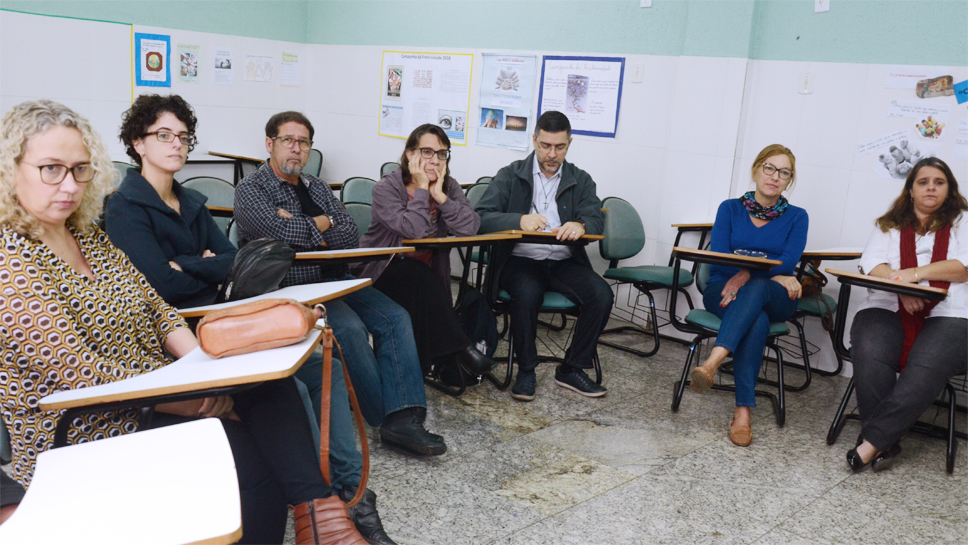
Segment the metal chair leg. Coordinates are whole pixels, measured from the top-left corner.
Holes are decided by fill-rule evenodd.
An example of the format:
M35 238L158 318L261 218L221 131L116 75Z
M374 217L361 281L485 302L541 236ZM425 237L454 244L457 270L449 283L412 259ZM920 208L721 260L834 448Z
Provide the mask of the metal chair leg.
M648 297L650 305L650 314L652 322L652 334L654 342L653 348L648 351L642 351L631 348L630 347L601 339L601 335L627 331L632 331L643 334L648 335L648 331L638 326L623 326L603 331L599 338L599 344L600 344L642 357L650 357L654 355L658 352L660 345L660 335L659 333L657 313L653 295L648 290L643 292Z
M956 403L956 393L954 388L950 383L946 383L945 388L947 394L949 397L948 411L949 409L948 420L946 460L946 470L948 474L952 474L955 466L957 447L957 442L955 434L955 418L957 410Z
M785 423L785 394L786 388L784 380L784 365L782 353L778 346L774 344L771 347L777 355L778 383L778 404L776 418L778 427L783 427ZM808 378L807 382L803 385L804 389L809 383L809 370L807 373Z
M672 406L672 411L677 412L683 396L685 387L688 382L687 378L691 370L694 356L698 345L701 342L702 338L697 338L690 347L682 373L680 380L674 384L674 396Z
M837 412L828 432L827 439L827 444L832 445L835 443L843 427L845 420L845 412L850 399L855 387L853 378L851 378Z
M513 374L514 349L513 348L513 335L508 328L508 350L507 369L505 378L503 382L494 376L493 372L489 372L483 376L493 384L497 388L502 391L506 390L511 383ZM505 315L505 323L507 323L507 315Z

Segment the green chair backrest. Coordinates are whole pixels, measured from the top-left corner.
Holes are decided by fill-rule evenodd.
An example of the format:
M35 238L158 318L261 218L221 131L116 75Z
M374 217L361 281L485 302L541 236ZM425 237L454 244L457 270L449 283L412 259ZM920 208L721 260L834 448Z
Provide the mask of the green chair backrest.
M600 253L604 259L611 261L626 259L634 256L641 251L645 243L645 237L644 228L640 216L632 205L623 199L616 197L608 197L602 201L602 208L607 209L604 213L604 239L598 242Z
M710 265L707 263L701 263L695 272L695 280L697 288L703 294L710 275ZM708 242L703 250L708 250L710 246Z
M256 163L249 161L240 161L241 169L241 173L243 178L253 173L261 167L263 163Z
M381 165L380 172L380 176L381 178L386 175L394 171L399 168L400 168L400 164L396 162L387 162Z
M120 186L120 185L126 176L129 169L132 169L138 171L140 170L137 165L125 162L117 161L113 161L114 167L118 174L118 178L114 182L111 188L113 190Z
M372 220L371 205L363 203L350 202L345 204L346 211L353 219L357 227L359 235L361 237L367 232Z
M238 223L234 219L228 224L227 236L230 242L238 248L240 239Z
M466 192L466 196L472 207L476 205L483 196L489 186L489 183L476 183L467 188Z
M309 153L309 157L306 164L303 169L304 172L313 176L319 177L323 160L323 155L318 149L311 149Z
M493 176L483 176L478 179L475 183L476 184L489 184L493 180Z
M213 206L227 207L231 208L234 207L234 199L235 187L227 181L214 177L200 176L188 179L182 183L183 187L189 188L199 192L208 197L206 205ZM227 233L231 218L223 217L214 217L215 222L219 227L223 233Z
M346 180L343 184L340 193L340 198L343 203L359 203L372 204L372 191L377 182L371 179L363 177L353 177Z

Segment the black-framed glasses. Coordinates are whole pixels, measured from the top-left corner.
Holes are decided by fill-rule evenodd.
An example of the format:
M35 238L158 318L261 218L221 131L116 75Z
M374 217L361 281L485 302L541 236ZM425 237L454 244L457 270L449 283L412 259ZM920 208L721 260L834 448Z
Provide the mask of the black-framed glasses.
M431 148L419 148L418 150L421 156L425 159L431 159L435 154L438 159L445 161L450 159L451 153L449 149L435 150Z
M732 252L736 255L755 258L766 258L767 254L763 252L757 251L753 251L742 249L737 249Z
M57 185L64 181L68 172L71 172L75 182L80 184L89 182L93 179L95 171L90 163L83 163L70 167L60 164L35 165L24 161L20 161L24 164L38 168L42 182L49 185Z
M306 139L301 139L288 136L280 136L270 138L274 141L278 140L283 147L291 149L297 143L301 151L306 151L310 150L313 143L313 141Z
M197 142L197 138L191 134L176 134L169 131L160 130L157 131L146 133L145 136L155 136L158 141L164 143L173 143L176 137L177 137L183 145L190 146L194 146Z
M779 178L782 180L787 181L791 180L793 175L793 171L789 169L785 168L779 169L770 163L766 162L762 164L762 168L765 175L770 176L775 173L779 173Z

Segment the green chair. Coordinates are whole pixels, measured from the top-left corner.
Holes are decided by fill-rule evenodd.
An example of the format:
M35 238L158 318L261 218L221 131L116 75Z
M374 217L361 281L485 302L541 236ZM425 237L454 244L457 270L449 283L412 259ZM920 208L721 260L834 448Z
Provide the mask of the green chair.
M465 195L473 208L483 196L489 186L490 177L485 177L480 180L488 179L483 182L479 181L465 189ZM486 255L482 255L480 251L472 251L471 258L471 262L476 264L477 268L476 286L480 286L482 282L483 266Z
M381 178L386 175L400 168L400 164L396 162L387 162L381 165L380 172L380 176Z
M652 327L652 333L636 325L624 326L605 330L601 335L630 331L652 336L654 343L652 349L646 352L634 349L626 345L599 339L600 344L628 352L641 357L650 357L658 351L660 346L659 324L655 302L652 290L671 290L674 284L678 285L678 290L685 296L690 309L695 308L686 288L693 283L693 275L688 271L679 270L677 282L673 282L673 269L671 261L669 266L644 265L640 266L618 267L619 260L632 258L641 251L645 243L645 233L640 216L631 204L619 197L608 197L602 201L604 221L604 239L599 242L599 250L602 257L609 261L609 267L602 276L607 280L611 280L621 284L630 284L637 290L647 296ZM676 238L675 245L678 245L682 232ZM672 304L670 314L674 314L676 307Z
M227 232L227 236L229 240L232 244L238 248L240 239L238 223L233 218L229 224Z
M367 232L372 220L371 205L364 203L349 202L345 204L345 210L353 219L357 227L359 235L361 237Z
M478 178L474 185L481 184L488 184L493 180L493 176L483 176L479 178Z
M140 171L140 169L137 165L120 161L113 161L114 167L118 174L117 178L111 186L111 191L117 189L127 175L128 170Z
M688 378L693 368L697 366L698 360L697 354L699 346L705 339L717 336L722 320L713 313L699 309L692 309L687 315L684 322L680 321L674 312L670 313L670 320L675 329L695 336L691 342L680 380L675 383L672 411L677 412L681 402L686 385L690 382ZM766 346L776 354L777 381L773 382L760 378L757 382L777 385L777 394L757 389L754 395L767 397L772 404L778 426L782 427L785 422L785 394L782 352L776 342L779 337L788 334L789 330L785 322L771 323ZM677 296L680 292L681 287L679 282L681 265L681 259L695 260L699 265L695 275L696 285L700 292L704 292L709 275L709 261L695 256L685 256L681 258L673 251L673 279L670 291L670 300L671 308L676 308ZM731 385L714 384L711 389L735 392L735 387ZM726 361L720 368L720 373L729 373L731 369L731 361Z
M372 191L377 182L371 179L363 177L351 177L343 183L340 193L340 200L344 203L359 203L372 204Z
M513 333L508 323L510 310L510 295L506 290L500 289L495 285L500 277L501 271L497 270L495 274L488 274L488 284L485 288L485 297L488 297L491 307L495 312L503 315L504 323L503 330L507 332L508 344L507 369L503 380L494 376L493 372L483 375L500 390L506 390L512 382L514 357L513 340ZM578 316L578 308L576 304L559 292L546 291L539 313L548 313ZM601 384L602 380L601 364L596 351L593 361L596 384ZM539 356L539 362L553 361L560 363L564 362L564 358L552 356ZM494 266L488 263L488 267Z
M211 206L230 207L234 207L234 199L235 187L228 182L219 178L206 176L200 176L191 178L182 182L182 186L199 192L208 197L207 205ZM215 222L223 232L227 234L231 218L225 217L213 217Z
M310 150L307 162L303 169L303 172L318 178L320 174L323 160L323 153L314 148Z

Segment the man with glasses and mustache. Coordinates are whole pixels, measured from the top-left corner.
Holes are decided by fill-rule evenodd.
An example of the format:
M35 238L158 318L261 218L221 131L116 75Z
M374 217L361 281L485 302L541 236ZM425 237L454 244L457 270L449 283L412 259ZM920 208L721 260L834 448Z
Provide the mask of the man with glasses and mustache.
M359 397L362 412L369 424L379 428L382 441L419 454L439 455L447 451L443 438L425 430L426 400L421 370L409 315L402 307L372 287L366 287L326 304L328 320L345 356L345 364ZM298 252L358 248L359 235L355 224L325 182L303 171L311 150L314 130L309 120L299 112L287 111L272 116L266 126L265 146L270 158L256 171L239 182L235 195L234 217L239 227L240 245L261 238L271 238L285 242ZM352 279L345 265L301 265L295 264L283 280L282 286ZM350 510L357 527L371 543L392 543L383 531L375 510L375 495L368 489L362 503ZM353 512L368 503L373 516ZM367 524L379 527L379 536L367 535ZM355 488L339 491L344 500L351 499ZM311 393L317 414L321 403L317 391ZM373 336L373 349L369 343L370 332ZM304 382L312 385L314 379L308 378ZM337 424L337 419L331 417L331 425Z
M535 398L537 354L536 339L537 316L546 290L560 293L580 307L573 340L555 374L555 384L588 397L599 397L606 394L606 389L589 378L583 370L591 367L599 335L608 321L614 295L604 279L593 271L584 246L504 243L496 247L487 274L499 274L498 282L489 284L508 291L510 298L511 325L519 367L511 397L521 401L531 401ZM558 240L576 240L584 234L602 234L604 221L595 183L589 175L564 160L572 140L569 119L559 111L547 111L538 118L533 138L534 152L526 158L500 169L474 210L481 216L481 233L514 229L528 231L546 231L555 233Z

